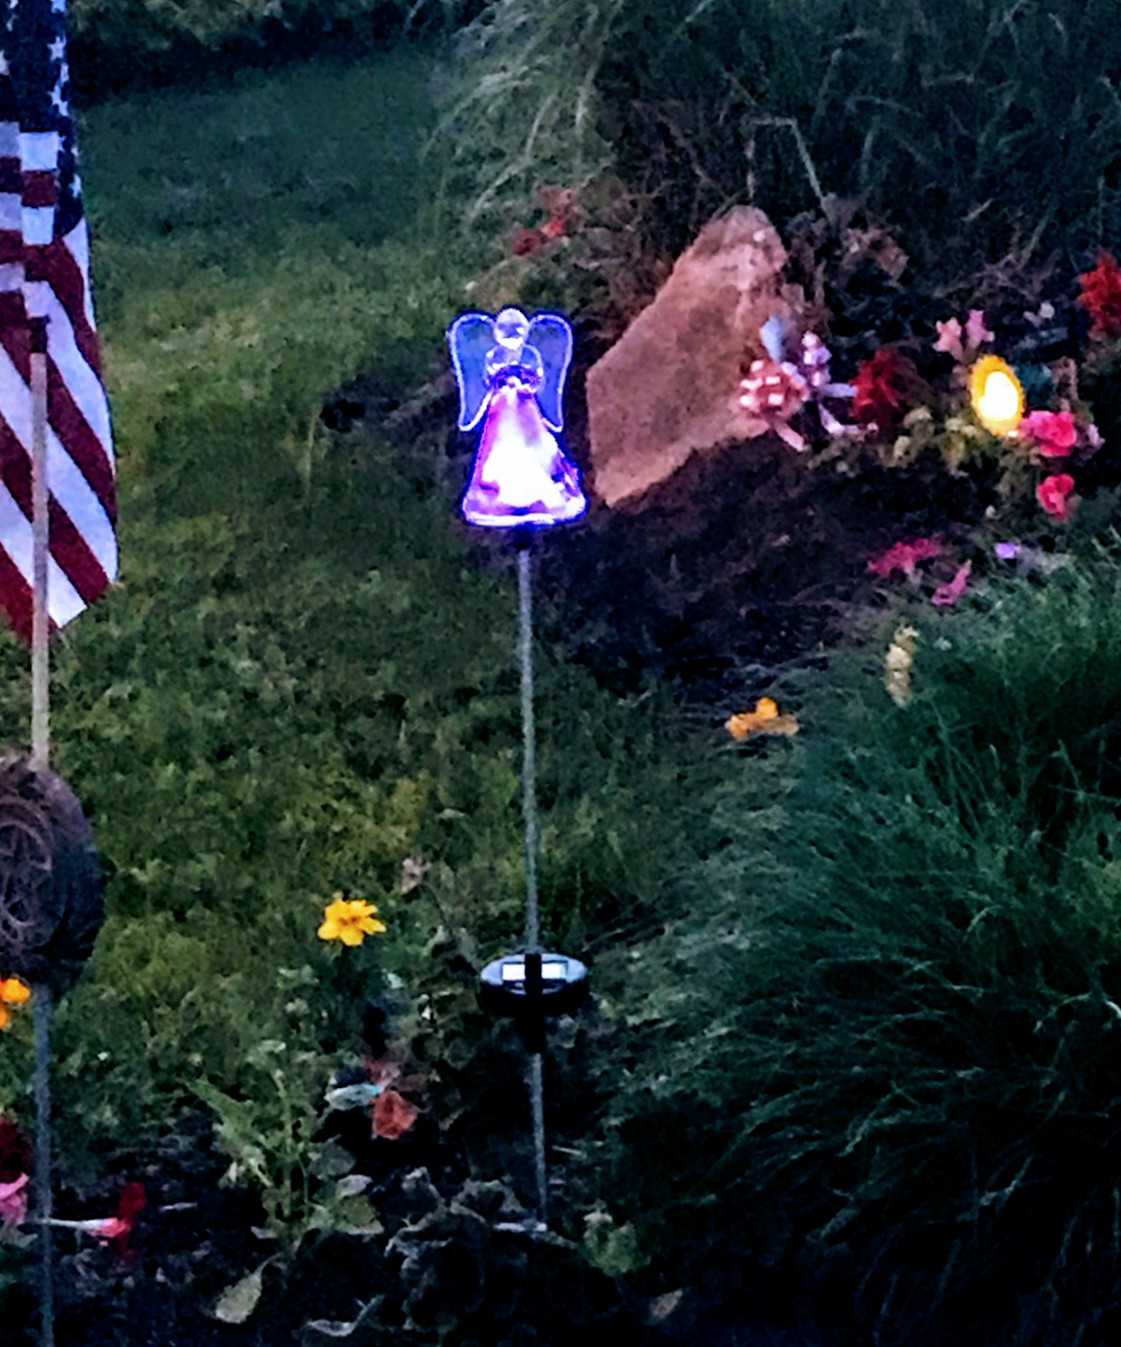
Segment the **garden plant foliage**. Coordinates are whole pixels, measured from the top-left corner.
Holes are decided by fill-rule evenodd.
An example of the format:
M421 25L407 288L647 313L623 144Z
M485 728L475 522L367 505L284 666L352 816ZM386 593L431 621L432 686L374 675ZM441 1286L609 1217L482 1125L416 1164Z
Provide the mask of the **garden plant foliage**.
M856 1285L857 1322L883 1342L942 1342L958 1331L1025 1345L1108 1340L1119 1311L1115 1280L1121 1177L1113 1150L1121 1101L1119 896L1121 701L1116 553L1062 568L1041 587L993 585L962 614L921 624L912 701L895 707L864 660L836 660L826 682L806 690L802 736L775 755L748 757L718 806L727 841L681 894L666 935L643 952L645 995L628 1007L646 1062L610 1110L616 1222L637 1230L649 1253L682 1256L719 1238L751 1264L800 1265L820 1285Z
M645 236L660 255L673 257L711 216L735 202L757 203L781 229L801 211L831 207L832 198L857 198L899 231L900 242L927 277L956 280L1010 254L1023 261L1091 249L1119 232L1116 145L1121 119L1117 73L1121 42L1110 0L1062 0L1044 7L997 0L912 0L888 7L876 0L668 0L561 0L543 9L529 0L494 0L460 38L467 58L449 127L470 108L474 134L458 146L461 157L487 173L469 219L553 179L578 187L609 158L641 206Z

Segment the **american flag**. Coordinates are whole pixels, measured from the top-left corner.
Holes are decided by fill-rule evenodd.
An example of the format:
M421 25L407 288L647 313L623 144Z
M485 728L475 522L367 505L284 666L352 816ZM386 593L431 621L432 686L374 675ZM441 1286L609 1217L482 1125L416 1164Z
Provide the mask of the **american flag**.
M69 102L65 0L0 0L5 14L0 36L0 605L16 632L31 638L32 557L30 340L32 318L45 318L48 362L47 478L50 492L48 600L52 626L64 625L105 592L117 572L116 499L112 437L90 292L88 233L84 217Z

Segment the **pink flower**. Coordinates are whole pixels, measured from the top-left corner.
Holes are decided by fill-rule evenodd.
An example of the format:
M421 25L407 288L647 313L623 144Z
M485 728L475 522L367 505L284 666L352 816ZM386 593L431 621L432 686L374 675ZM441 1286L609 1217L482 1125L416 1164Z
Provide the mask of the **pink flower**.
M870 559L867 566L868 570L884 579L897 570L901 571L909 577L914 576L916 564L920 561L941 556L946 548L937 538L918 538L909 542L899 541L886 551Z
M994 333L987 329L983 310L971 310L968 317L965 327L966 345L971 348L977 348L985 342L994 340Z
M958 570L952 579L937 590L932 596L931 602L938 607L951 606L957 602L963 595L967 585L971 571L971 562L967 560Z
M952 317L945 322L936 322L936 327L939 335L934 344L935 350L949 354L957 361L961 361L965 358L962 343L962 328L960 322Z
M1074 479L1068 473L1048 476L1038 485L1036 493L1038 502L1044 510L1062 522L1066 522L1070 517L1072 505L1070 497L1074 487Z
M1077 441L1077 428L1074 417L1071 412L1034 411L1020 420L1019 433L1032 439L1038 452L1044 457L1064 457L1070 453Z
M28 1207L26 1188L29 1182L29 1174L23 1173L11 1182L0 1183L0 1226L6 1229L19 1226L26 1220Z

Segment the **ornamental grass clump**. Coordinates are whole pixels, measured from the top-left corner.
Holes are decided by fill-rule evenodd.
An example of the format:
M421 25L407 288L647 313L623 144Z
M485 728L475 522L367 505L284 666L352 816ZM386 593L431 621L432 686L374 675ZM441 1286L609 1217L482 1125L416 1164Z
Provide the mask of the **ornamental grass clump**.
M491 0L463 36L461 69L447 122L471 125L471 137L456 151L487 183L468 217L475 222L541 181L560 180L579 186L607 158L644 203L642 227L664 256L680 252L709 217L745 199L765 210L780 228L806 208L840 209L840 199L858 198L900 227L901 241L921 271L945 280L1012 255L1039 260L1055 249L1094 247L1120 224L1114 159L1119 118L1115 73L1121 37L1110 0L1056 0L1046 7L979 1L965 6L945 0L914 0L887 8L870 0L767 0L747 7L732 0L558 0L543 8L529 0ZM1077 94L1056 99L1057 87Z
M719 809L727 843L709 856L661 939L645 947L620 994L637 1059L610 1114L612 1184L600 1187L620 1227L633 1221L646 1254L696 1282L715 1267L782 1267L851 1301L843 1310L849 1329L883 1344L942 1344L955 1338L1029 1347L1115 1343L1121 1324L1118 1131L1121 1123L1121 585L1110 557L1055 573L1042 587L990 588L951 616L929 614L910 669L912 696L900 707L883 687L881 663L835 660L828 685L803 693L803 732L779 758L742 760Z

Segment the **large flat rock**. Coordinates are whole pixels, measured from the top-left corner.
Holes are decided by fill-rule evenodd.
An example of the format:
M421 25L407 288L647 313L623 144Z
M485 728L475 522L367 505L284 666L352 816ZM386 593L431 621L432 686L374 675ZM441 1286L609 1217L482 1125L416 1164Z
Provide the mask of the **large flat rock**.
M745 357L761 351L759 329L769 316L792 312L791 297L781 279L786 254L778 234L762 211L738 206L707 225L678 260L663 287L612 348L587 372L587 396L592 484L597 495L609 506L632 501L677 470L692 454L761 432L764 426L752 424L736 400Z

